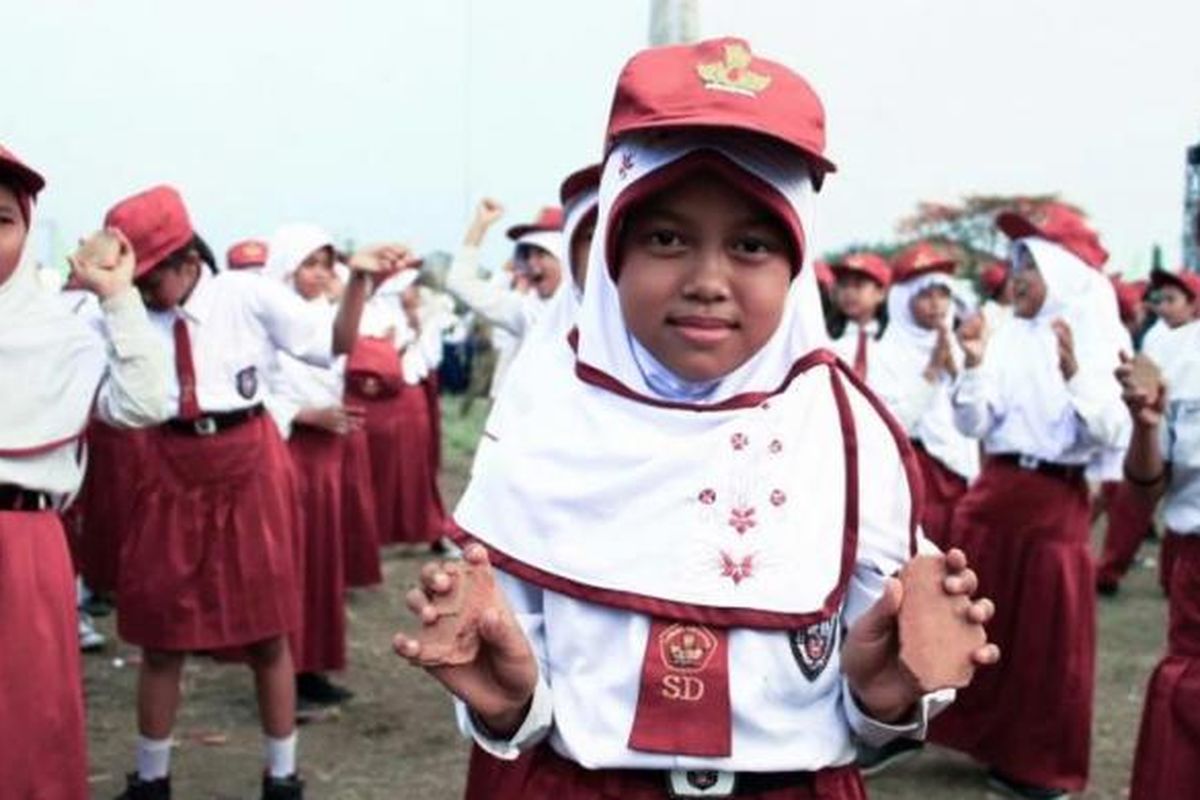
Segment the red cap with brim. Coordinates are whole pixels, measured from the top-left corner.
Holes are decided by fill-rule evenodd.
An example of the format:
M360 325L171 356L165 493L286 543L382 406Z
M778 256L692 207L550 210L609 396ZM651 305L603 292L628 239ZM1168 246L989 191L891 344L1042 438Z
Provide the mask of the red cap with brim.
M1159 269L1152 271L1150 278L1150 287L1157 289L1167 285L1174 285L1184 292L1192 300L1200 299L1200 274L1181 268L1176 272L1172 272Z
M28 227L31 215L31 203L45 186L45 180L40 174L25 164L13 153L0 144L0 183L7 185L16 190L17 198L26 226Z
M564 208L569 205L572 199L589 190L599 186L601 174L601 165L595 164L576 171L567 177L560 186L559 198L561 204Z
M901 251L892 262L892 280L898 283L906 281L916 276L932 272L939 272L953 275L958 264L953 255L929 242L919 242Z
M858 252L847 255L829 265L835 276L843 274L858 274L869 278L885 289L889 288L892 278L891 270L886 260L877 254L866 252Z
M236 243L229 248L226 254L226 262L230 270L249 269L265 266L268 254L268 244L260 240L247 240Z
M1099 269L1108 261L1109 253L1100 243L1098 235L1088 227L1079 213L1062 203L1048 203L1031 212L1010 211L1001 213L996 220L997 227L1012 240L1030 237L1038 237L1055 243L1074 254L1092 268Z
M808 83L787 67L753 55L747 42L736 38L719 38L691 44L644 49L628 61L619 77L606 134L606 152L620 136L631 132L665 128L718 128L743 130L772 138L798 150L811 166L814 186L820 188L824 175L837 169L825 155L825 115L822 103Z
M1128 323L1134 319L1137 309L1141 302L1141 292L1138 286L1132 283L1127 283L1118 276L1114 275L1111 280L1117 300L1120 317L1122 321Z
M1008 269L1005 263L995 261L989 263L982 268L979 273L980 284L986 297L994 299L1000 294L1008 278Z
M820 287L827 290L835 284L835 277L828 263L822 260L814 261L814 275Z
M170 186L158 186L123 200L111 208L105 216L104 227L118 228L128 238L133 247L136 259L134 279L142 277L152 270L168 256L188 244L194 237L194 232L185 206L179 193Z
M516 241L528 233L544 231L561 231L563 226L563 212L561 207L543 207L539 213L536 219L531 223L517 225L509 228L506 234L511 240Z

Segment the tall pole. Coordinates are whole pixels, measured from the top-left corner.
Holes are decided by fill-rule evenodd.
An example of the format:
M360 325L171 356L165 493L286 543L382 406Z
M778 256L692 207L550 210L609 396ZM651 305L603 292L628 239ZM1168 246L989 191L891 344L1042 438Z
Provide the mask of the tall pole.
M651 0L651 12L649 37L651 45L655 46L693 42L699 38L699 0Z

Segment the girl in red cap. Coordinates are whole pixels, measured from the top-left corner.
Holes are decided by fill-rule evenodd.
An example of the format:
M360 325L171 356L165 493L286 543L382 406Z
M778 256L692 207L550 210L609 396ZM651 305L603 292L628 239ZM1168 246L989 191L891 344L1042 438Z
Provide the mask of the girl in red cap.
M300 623L293 485L287 453L275 426L263 412L266 375L278 350L321 367L352 347L372 274L413 265L404 246L384 245L361 251L350 262L354 271L334 320L278 283L240 272L212 273L205 265L207 248L194 231L179 193L162 185L121 201L108 212L105 223L127 234L137 254L136 284L151 311L151 318L174 363L167 390L173 419L148 433L144 477L132 527L124 541L118 591L119 631L123 638L144 648L138 687L138 737L136 769L129 777L125 800L170 797L170 737L180 699L180 678L186 652L237 648L246 654L255 677L266 748L263 798L301 798L303 785L295 771L295 677L287 636Z
M891 576L917 547L910 450L877 403L828 351L809 249L814 189L831 166L823 157L823 111L808 85L785 67L751 56L745 42L729 39L643 51L627 65L617 86L587 279L574 334L531 341L541 371L509 386L529 411L493 419L478 454L471 483L456 513L470 567L482 575L493 571L504 590L482 598L478 651L460 666L438 666L422 639L396 636L397 653L428 670L462 701L462 721L479 746L504 759L532 753L521 787L502 786L495 798L664 798L668 797L863 798L864 789L853 764L855 734L877 743L902 735L920 736L938 698L922 695L896 661L896 615L903 589ZM440 600L455 584L439 564L429 564L407 602L425 626L438 623ZM969 595L975 582L960 552L945 557L952 573L942 591ZM971 627L987 621L991 605L984 600L961 611ZM999 655L984 645L963 658L989 664Z
M956 260L929 243L917 243L896 256L893 285L888 296L888 327L877 348L876 368L872 371L871 384L895 414L912 440L924 480L924 510L921 527L926 537L943 549L949 546L950 519L957 503L979 471L978 443L956 429L951 398L952 389L963 364L962 350L953 335L954 324L971 309L971 301L953 277Z
M1192 321L1168 332L1159 356L1164 388L1148 386L1134 379L1133 366L1126 361L1117 371L1133 423L1133 434L1124 467L1129 481L1143 496L1149 506L1163 499L1163 516L1176 550L1169 570L1169 620L1167 650L1148 683L1129 796L1133 800L1151 800L1200 796L1200 738L1196 736L1200 706L1200 446L1200 360L1200 322Z
M92 413L112 425L131 427L156 424L167 416L167 361L132 282L135 258L128 241L116 233L120 248L94 263L91 257L73 262L74 282L98 296L108 343L37 283L33 260L25 256L34 198L44 185L43 178L0 145L0 320L0 367L9 377L0 398L0 637L5 655L0 658L0 791L6 797L46 800L78 800L88 795L84 712L75 607L75 581L58 512L79 489L84 475L79 441Z
M830 263L830 268L835 278L833 297L836 313L832 321L834 339L831 346L833 351L852 367L857 377L870 381L870 366L874 362L873 353L887 323L885 302L891 281L891 270L886 260L871 252L854 252Z
M1085 468L1122 444L1129 425L1112 373L1125 337L1109 281L1085 260L1094 250L1020 220L1018 225L1002 215L999 226L1013 239L1014 316L988 340L979 330L959 330L967 358L954 395L956 422L963 433L982 440L986 456L983 471L956 509L951 538L974 559L983 592L996 599L997 614L990 629L1011 668L984 673L934 725L933 739L976 757L990 768L990 781L1017 797L1060 798L1087 785L1094 681L1096 612L1093 567L1089 546L1090 514Z

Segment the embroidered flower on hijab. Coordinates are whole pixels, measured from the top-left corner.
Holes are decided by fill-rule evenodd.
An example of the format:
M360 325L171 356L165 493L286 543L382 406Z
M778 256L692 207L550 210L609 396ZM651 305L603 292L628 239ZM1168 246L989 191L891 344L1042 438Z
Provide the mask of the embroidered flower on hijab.
M783 447L782 442L778 439L773 439L769 444L768 448L770 453L774 454L778 454L782 451Z
M699 493L698 498L699 502L705 505L712 505L716 500L716 494L714 490L710 488L705 488Z
M786 492L775 488L770 495L770 501L774 506L779 507L786 503L787 499Z
M634 160L632 154L628 152L622 154L620 165L618 169L618 174L621 180L625 179L634 166Z
M732 508L728 524L736 530L739 535L743 535L749 530L757 525L757 521L754 519L755 511L754 507L743 506Z
M737 560L726 551L721 551L721 576L730 578L736 586L744 580L753 576L754 564L754 554L745 555L741 560Z
M738 432L731 435L731 444L734 450L742 450L750 443L748 438L744 433Z

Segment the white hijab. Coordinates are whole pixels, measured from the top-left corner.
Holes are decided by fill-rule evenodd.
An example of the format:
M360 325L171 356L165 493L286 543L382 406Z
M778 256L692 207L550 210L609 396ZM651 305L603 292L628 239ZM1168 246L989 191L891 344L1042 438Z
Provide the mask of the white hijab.
M8 377L0 394L0 457L20 457L43 453L80 437L88 421L94 399L106 369L106 345L52 293L43 288L28 252L29 235L16 269L0 287L0 367Z
M907 523L911 497L895 488L901 460L895 436L823 348L827 341L810 258L813 248L806 245L777 330L756 356L719 381L703 405L676 404L655 393L638 367L605 249L613 206L628 189L684 157L704 150L761 182L789 206L811 242L813 188L805 164L784 147L763 139L715 131L627 137L618 142L606 161L599 194L599 215L577 329L577 348L559 338L537 337L519 372L509 375L506 413L494 415L479 450L471 481L454 517L465 533L488 544L499 567L545 588L624 609L721 625L790 628L828 617L840 604L855 557L872 548L858 532L858 508L900 508Z
M290 286L295 272L307 257L322 247L334 247L332 236L324 229L316 225L304 223L291 223L279 227L271 237L268 247L268 258L263 270L264 275L270 279L279 280Z
M564 210L564 224L561 236L561 245L566 257L561 260L563 275L559 285L543 312L539 316L533 332L537 335L564 337L574 325L579 308L584 286L576 284L573 275L573 266L570 262L571 244L575 234L586 217L596 210L599 200L599 187L591 187L570 199Z
M956 318L961 318L974 309L974 298L969 288L949 274L940 271L921 274L892 285L887 300L889 325L881 338L880 358L903 361L903 365L890 363L887 365L917 375L925 368L937 344L939 331L922 327L916 321L912 312L912 301L930 287L943 287L951 294L951 304L942 323L947 330L951 329ZM952 335L951 347L956 363L961 366L961 351Z

